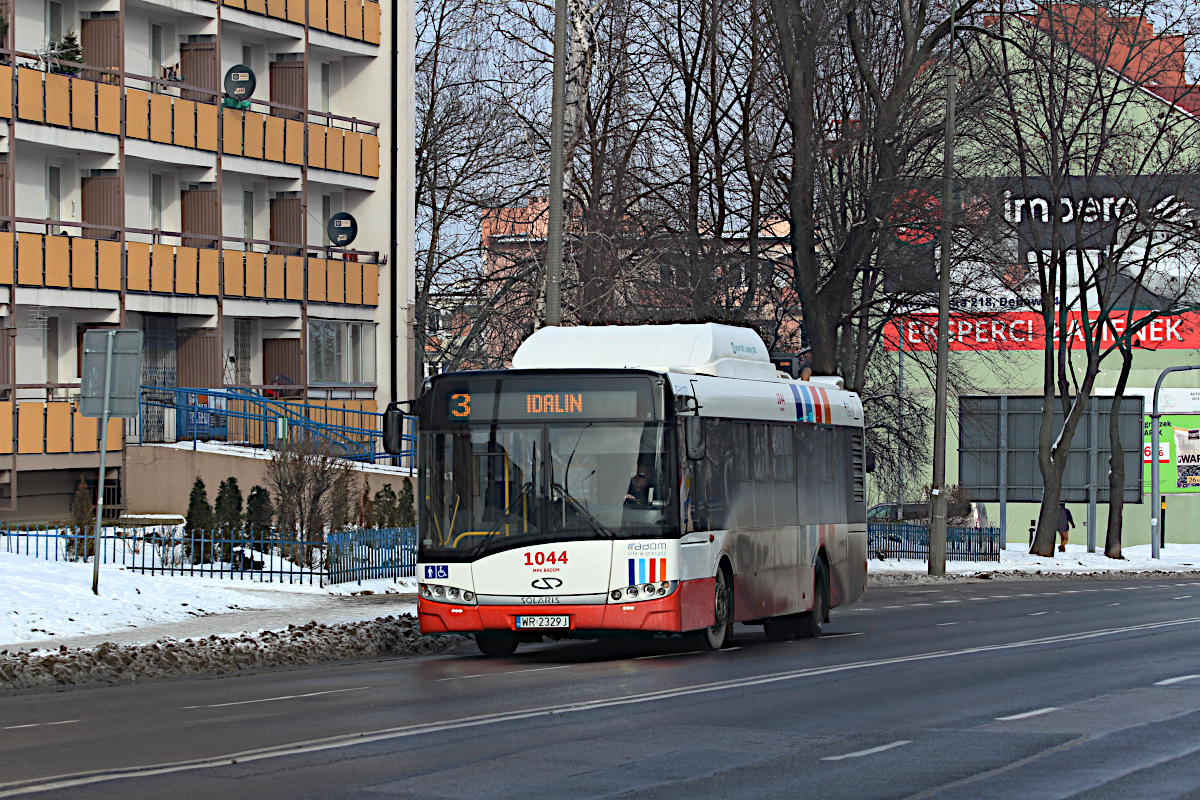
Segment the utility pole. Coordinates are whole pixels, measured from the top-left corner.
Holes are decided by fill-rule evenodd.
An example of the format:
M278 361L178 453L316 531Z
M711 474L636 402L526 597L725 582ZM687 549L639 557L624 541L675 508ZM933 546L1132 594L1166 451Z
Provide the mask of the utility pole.
M549 326L561 324L561 297L560 290L563 254L564 197L563 186L564 164L565 65L566 37L566 0L555 0L554 47L552 90L552 121L549 189L548 196L549 211L546 261L545 324Z
M956 73L952 59L955 30L954 24L955 8L951 5L949 48L944 72L946 83L946 105L940 255L940 269L935 398L935 420L932 487L932 514L929 538L929 552L928 573L935 576L945 575L947 524L947 498L945 493L947 404L948 341L952 224Z

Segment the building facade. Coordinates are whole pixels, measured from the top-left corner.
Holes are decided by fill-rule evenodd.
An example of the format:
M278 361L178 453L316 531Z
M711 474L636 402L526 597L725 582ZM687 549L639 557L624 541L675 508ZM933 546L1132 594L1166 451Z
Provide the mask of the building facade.
M393 140L412 142L412 3L384 4L368 0L17 0L5 6L0 90L0 383L0 520L62 519L79 481L98 482L97 422L78 414L82 332L96 328L137 328L144 333L142 384L169 398L178 386L280 393L312 403L368 413L409 394L407 319L411 305L412 221L411 165L392 162ZM119 511L125 444L173 439L170 420L143 419L111 427L105 493ZM327 221L341 211L357 220L357 239L339 247L327 237ZM225 75L239 65L256 80L253 94L227 97ZM397 112L382 100L395 92Z

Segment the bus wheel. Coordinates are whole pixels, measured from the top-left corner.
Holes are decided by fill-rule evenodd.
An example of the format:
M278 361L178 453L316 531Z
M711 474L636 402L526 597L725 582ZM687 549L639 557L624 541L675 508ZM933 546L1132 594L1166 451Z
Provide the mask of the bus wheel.
M814 581L814 605L809 611L799 615L796 626L796 637L801 638L816 638L822 634L824 625L827 618L829 606L828 579L825 571L824 562L818 559L816 565Z
M475 634L476 644L485 657L502 657L511 656L515 651L518 643L517 636L501 631L489 631Z
M726 568L722 566L718 571L716 578L715 597L715 620L714 625L702 631L700 635L700 642L702 649L712 651L728 646L732 637L733 619L733 587Z

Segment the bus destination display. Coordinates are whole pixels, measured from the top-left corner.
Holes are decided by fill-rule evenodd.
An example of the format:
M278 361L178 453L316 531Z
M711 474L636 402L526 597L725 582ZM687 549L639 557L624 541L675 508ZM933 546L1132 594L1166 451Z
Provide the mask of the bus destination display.
M498 386L495 381L480 381L469 383L444 384L435 390L431 409L436 416L449 423L476 422L492 420L507 420L511 421L600 419L633 420L654 418L649 381L627 382L612 386L593 380L564 380L559 387L543 381L507 381Z

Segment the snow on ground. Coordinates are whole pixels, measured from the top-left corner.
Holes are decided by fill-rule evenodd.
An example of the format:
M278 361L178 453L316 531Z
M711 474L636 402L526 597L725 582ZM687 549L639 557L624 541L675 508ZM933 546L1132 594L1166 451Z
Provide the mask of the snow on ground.
M1123 560L1110 559L1104 555L1102 546L1094 553L1088 553L1085 545L1069 545L1065 553L1055 551L1053 559L1028 554L1028 544L1010 542L1007 549L1001 551L1001 561L971 562L948 561L945 568L948 575L975 575L979 573L1014 573L1018 575L1079 575L1113 573L1188 572L1200 572L1200 544L1170 544L1161 549L1159 559L1152 559L1150 544L1123 548ZM927 564L924 560L906 559L869 559L868 574L873 575L901 577L907 574L922 575L927 574Z
M416 577L411 578L379 579L364 580L360 582L353 581L325 587L325 591L332 595L341 596L349 596L365 594L416 594L418 590Z
M72 636L99 633L245 609L277 609L305 599L304 595L327 595L327 591L314 585L265 584L208 578L171 576L148 576L102 565L100 573L100 597L94 596L91 589L93 566L89 563L45 561L34 557L0 552L0 644L39 640L54 636Z

